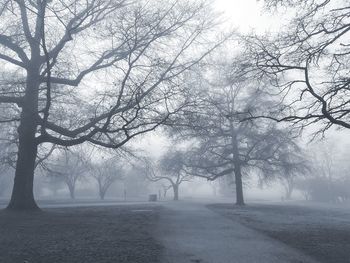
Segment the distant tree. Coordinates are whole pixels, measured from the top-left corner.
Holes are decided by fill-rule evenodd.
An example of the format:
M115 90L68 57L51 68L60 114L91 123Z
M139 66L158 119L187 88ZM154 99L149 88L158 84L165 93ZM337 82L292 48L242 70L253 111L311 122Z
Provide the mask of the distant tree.
M295 147L292 151L287 151L286 153L282 153L279 159L278 172L278 177L281 183L285 190L285 199L290 201L293 191L295 188L297 178L301 176L304 177L310 174L312 168L307 159L299 149L299 148Z
M13 182L13 169L2 169L0 172L0 197L8 196L7 195L9 192L10 194L10 188Z
M9 136L9 131L10 127L8 125L5 130L0 130L0 196L2 196L6 193L7 193L11 185L13 170L13 164L12 159L14 151L14 144L12 136Z
M3 130L0 130L0 173L14 167L15 159L14 161L15 157L16 151L15 153L16 143L17 141L13 131L14 127L8 124L2 126ZM1 124L1 120L0 118L0 122Z
M317 123L315 135L324 132L332 126L350 129L350 90L349 65L350 44L349 40L350 34L350 13L349 2L344 0L337 1L323 0L308 1L290 0L266 0L265 5L274 12L282 10L295 15L288 23L283 25L278 33L260 36L249 35L245 37L244 47L248 55L241 60L245 67L238 70L256 79L268 79L272 85L271 89L275 94L279 93L283 97L284 106L272 108L270 113L265 115L258 114L254 117L266 117L291 123L297 127L302 128Z
M217 180L219 188L219 193L224 196L231 197L237 196L236 195L236 190L234 178L234 174L232 173L218 178Z
M185 152L181 150L170 149L160 158L156 169L148 160L147 164L146 169L147 178L153 182L162 181L167 181L172 189L173 191L173 198L175 201L179 200L179 188L182 183L191 180L193 176L186 172L186 161Z
M125 174L124 170L120 161L113 157L107 159L103 159L101 162L92 165L92 169L91 173L92 175L96 180L98 184L99 191L99 195L101 200L104 200L106 194L109 188L115 181L123 179L123 178Z
M316 143L310 146L311 156L312 160L311 161L313 168L314 174L325 178L331 182L335 176L336 168L336 160L338 157L336 153L337 148L335 144L329 141L325 140Z
M336 197L334 200L337 202L345 202L350 200L350 178L349 176L345 176L341 178L340 178L334 182L333 183L333 191Z
M339 143L326 139L323 141L319 141L310 146L309 152L310 151L308 163L310 164L310 169L308 177L304 178L298 178L296 188L303 192L307 198L315 201L332 202L337 202L346 201L350 196L350 188L349 181L350 175L348 171L349 167L348 148Z
M49 172L49 176L53 176L58 177L63 180L67 187L69 191L71 199L75 199L75 193L76 185L79 180L82 180L85 175L90 169L90 164L87 159L82 152L77 150L72 150L64 149L55 157L54 157L50 164Z
M171 184L167 184L161 183L162 197L165 198L166 198L168 190L169 190L173 187L172 186Z
M144 168L144 166L142 165L138 164L134 165L129 169L125 171L126 174L123 180L124 190L127 198L128 197L135 197L140 198L140 197L144 198L148 193L149 185L150 187L151 181L146 178L144 169L140 169L141 167Z
M47 173L46 176L44 174L45 180L44 179L45 185L45 187L49 190L50 190L53 196L56 197L58 196L59 191L66 188L66 184L63 178L59 176L47 176Z
M0 66L1 70L0 95L0 108L7 107L13 109L6 114L6 121L15 122L18 127L18 148L16 162L15 179L9 209L37 209L33 194L33 186L35 163L39 147L45 143L68 147L87 142L107 148L116 148L120 147L136 136L153 130L165 122L168 117L186 106L186 101L180 99L181 86L179 82L183 73L199 62L221 43L213 41L212 29L216 24L216 17L212 15L210 5L201 1L159 1L100 0L82 1L48 1L10 0L0 2Z
M311 189L310 185L312 184L312 177L309 177L305 178L299 177L298 179L297 177L294 183L295 183L295 189L299 190L306 201L312 200L311 199Z

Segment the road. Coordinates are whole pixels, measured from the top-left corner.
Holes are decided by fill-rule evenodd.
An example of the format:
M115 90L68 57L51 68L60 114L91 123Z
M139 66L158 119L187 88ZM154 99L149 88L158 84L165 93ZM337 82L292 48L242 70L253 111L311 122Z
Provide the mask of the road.
M223 217L206 208L204 203L190 202L180 202L176 203L163 203L165 210L161 214L157 232L157 237L165 248L162 263L251 263L314 263L315 261L309 257L275 240L265 236L238 223Z

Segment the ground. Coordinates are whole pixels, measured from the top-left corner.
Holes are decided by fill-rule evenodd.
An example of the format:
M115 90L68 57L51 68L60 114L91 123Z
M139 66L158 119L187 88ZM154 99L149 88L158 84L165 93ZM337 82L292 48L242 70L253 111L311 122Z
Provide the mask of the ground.
M193 202L180 202L166 203L166 208L162 211L159 221L157 238L163 244L164 248L161 263L168 263L259 263L311 263L316 262L312 258L297 250L290 247L285 244L247 227L236 221L231 220L207 208L205 203Z
M0 263L59 263L122 263L126 262L133 263L143 262L148 263L255 263L313 263L317 262L342 263L350 262L350 209L324 207L312 208L303 206L262 204L249 205L241 208L228 204L207 204L207 202L181 201L175 202L140 203L136 204L126 203L108 203L108 207L101 203L66 204L75 207L63 207L65 204L46 204L42 212L29 214L0 211Z
M162 246L153 238L152 233L157 222L160 208L156 206L144 205L123 205L125 206L65 208L46 209L42 212L29 214L0 211L0 263L21 263L25 262L32 263L118 263L131 263L160 262L159 256Z
M303 206L299 205L263 204L249 205L242 208L227 204L214 204L207 207L222 215L270 237L311 256L319 262L328 263L350 263L350 210L346 207L327 205L311 205Z

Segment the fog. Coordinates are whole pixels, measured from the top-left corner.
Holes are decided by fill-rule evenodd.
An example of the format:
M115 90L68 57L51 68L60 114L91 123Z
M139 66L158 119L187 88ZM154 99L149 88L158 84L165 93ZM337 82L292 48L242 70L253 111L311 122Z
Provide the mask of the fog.
M350 262L350 41L350 2L346 0L231 0L136 0L84 0L2 0L0 4L0 263L79 262L219 263L238 262Z

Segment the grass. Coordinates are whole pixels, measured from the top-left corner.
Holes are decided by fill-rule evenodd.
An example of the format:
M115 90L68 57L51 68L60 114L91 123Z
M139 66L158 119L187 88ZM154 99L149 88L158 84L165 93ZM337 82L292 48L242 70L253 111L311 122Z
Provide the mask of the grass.
M309 255L320 262L327 263L350 263L350 211L333 210L325 209L316 209L307 207L274 205L251 205L241 208L226 204L216 204L207 206L211 209L233 220L236 220L248 227L254 229L280 241Z
M0 211L0 263L7 263L66 263L121 263L125 262L134 263L158 263L162 247L153 237L153 230L157 223L160 208L152 205L126 205L122 206L96 207L64 208L46 209L42 212L30 213Z

